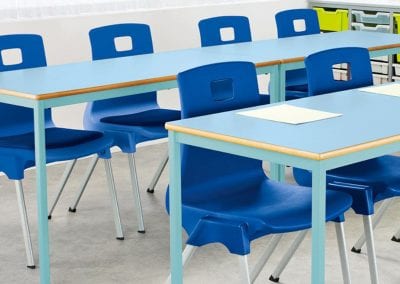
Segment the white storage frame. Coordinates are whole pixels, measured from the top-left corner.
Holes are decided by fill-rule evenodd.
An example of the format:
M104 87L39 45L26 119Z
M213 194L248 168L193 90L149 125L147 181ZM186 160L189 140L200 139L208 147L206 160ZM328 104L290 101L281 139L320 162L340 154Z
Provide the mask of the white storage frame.
M337 0L329 1L331 0L310 0L309 3L310 8L315 7L338 9L344 9L348 10L348 15L349 29L359 29L364 27L364 30L382 30L394 33L394 20L393 13L400 13L400 4L392 3L394 4L385 4L377 2L375 3L352 3L351 1ZM373 58L372 67L374 72L380 71L383 73L374 73L374 83L391 81L400 79L400 63L393 65L394 57L389 55L387 59L383 57L377 58ZM394 74L394 72L393 67L397 68ZM343 72L338 72L340 77ZM385 80L385 76L388 78Z

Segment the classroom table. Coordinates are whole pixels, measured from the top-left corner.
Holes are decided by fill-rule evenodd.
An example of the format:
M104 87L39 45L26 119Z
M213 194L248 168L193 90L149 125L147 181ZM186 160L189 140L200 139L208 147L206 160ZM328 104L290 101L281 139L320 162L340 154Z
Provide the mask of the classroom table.
M294 125L237 114L244 110L238 110L203 116L167 123L166 127L169 131L170 183L170 212L176 216L170 220L174 222L172 229L179 231L180 225L180 174L180 145L185 144L296 167L312 171L312 283L317 284L325 283L325 259L324 255L325 245L325 209L326 171L335 168L387 154L395 152L400 150L400 128L399 119L400 97L369 93L357 90L351 90L342 92L305 98L288 102L282 102L277 104L286 103L295 106L341 114L337 117L308 123ZM180 270L176 267L173 275L178 283L181 279ZM249 109L268 108L277 105L273 104Z
M279 66L279 76L271 76L271 86L270 91L271 95L271 102L279 102L285 100L285 81L286 71L295 69L304 68L304 58L308 55L318 51L333 48L355 46L367 48L370 52L370 57L378 57L399 52L399 35L391 35L383 33L346 31L339 32L290 37L272 40L267 40L234 44L208 47L212 53L218 53L221 61L241 60L255 62L258 68L265 65L267 60L270 62L280 61ZM271 166L271 172L275 180L283 181L285 176L284 171L284 167L273 164Z
M44 124L44 109L48 108L159 90L177 87L176 76L180 71L201 65L224 61L240 60L255 62L258 74L271 73L270 90L272 102L284 99L285 70L299 68L304 65L303 58L314 51L349 45L367 47L374 56L400 52L400 35L349 31L335 33L304 36L294 38L276 39L202 48L197 48L111 59L67 64L5 72L0 72L0 102L32 108L34 115L36 174L40 278L41 283L50 283L50 267L47 210L47 181ZM180 211L176 197L176 191L172 191L171 209L171 251L173 283L182 282L180 265L181 239ZM282 167L276 167L272 174L277 179L282 179Z

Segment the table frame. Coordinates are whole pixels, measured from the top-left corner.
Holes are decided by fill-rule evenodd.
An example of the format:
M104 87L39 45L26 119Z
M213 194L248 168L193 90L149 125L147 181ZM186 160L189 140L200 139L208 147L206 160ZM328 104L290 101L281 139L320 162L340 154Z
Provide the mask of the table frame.
M325 244L326 234L325 230L326 172L331 169L392 153L400 150L400 136L370 145L362 145L353 149L346 149L317 157L300 156L296 153L287 153L274 151L270 149L262 149L251 141L236 141L230 138L208 133L201 133L175 127L167 124L169 132L170 191L170 239L172 283L182 283L183 272L181 255L182 247L182 237L181 230L182 226L181 197L181 161L180 145L185 144L271 162L271 178L278 181L284 181L285 177L284 165L306 169L312 171L312 259L311 263L312 271L311 280L313 284L325 283ZM272 102L285 101L285 75L287 70L304 68L304 58L297 58L293 60L283 60L278 69L279 76L272 83L278 85L278 97L273 98ZM390 47L384 50L370 49L370 57L399 53L400 47Z

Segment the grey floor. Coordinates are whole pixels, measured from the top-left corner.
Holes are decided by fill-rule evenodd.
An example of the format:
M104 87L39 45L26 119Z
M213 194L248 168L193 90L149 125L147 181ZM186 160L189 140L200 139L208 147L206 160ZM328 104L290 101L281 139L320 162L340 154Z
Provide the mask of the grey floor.
M149 182L161 156L166 149L166 143L139 148L136 157L146 224L146 234L137 233L136 219L130 185L127 158L120 153L114 154L113 166L125 235L125 241L116 241L103 164L99 164L76 213L69 213L67 210L74 198L79 181L79 174L84 171L88 161L84 160L80 161L50 223L52 283L163 283L168 275L169 263L169 220L164 208L165 190L167 183L167 174L163 175L154 195L146 193L145 188ZM25 268L25 253L17 208L16 197L13 183L2 176L0 180L1 192L0 223L1 228L0 243L0 283L38 283L39 271ZM185 271L185 283L238 283L238 273L237 258L220 245L208 245L197 252L189 266ZM376 247L381 284L400 284L400 244L389 240L400 224L400 202L396 201L375 232ZM281 277L281 283L310 283L310 237L309 235ZM333 224L328 224L326 267L326 283L342 283L340 266ZM36 195L34 187L34 171L27 171L24 183L36 260L38 262L36 216ZM364 251L360 254L349 253L352 283L369 283L368 261ZM352 212L347 212L345 225L347 244L350 248L362 230L362 220ZM255 283L269 283L268 278L279 258L279 254L285 249L293 235L289 234L285 237ZM57 181L64 169L63 165L49 166L49 201L54 198ZM250 265L254 263L270 239L266 237L252 243L252 252L250 256Z

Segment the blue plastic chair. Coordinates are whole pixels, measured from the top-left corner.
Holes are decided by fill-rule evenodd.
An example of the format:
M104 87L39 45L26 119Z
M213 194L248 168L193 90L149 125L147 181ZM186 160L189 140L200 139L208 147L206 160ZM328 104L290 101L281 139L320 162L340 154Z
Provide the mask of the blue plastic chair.
M278 38L282 38L320 33L318 18L316 11L312 9L292 9L279 12L275 15L276 28L277 27ZM300 98L308 96L308 91L306 70L304 69L290 70L286 72L286 92L287 96ZM299 29L298 22L302 22L304 29Z
M261 161L182 144L182 218L183 226L189 236L184 253L184 263L187 263L195 248L210 243L220 242L232 253L240 256L244 272L243 277L244 283L251 283L262 269L262 265L250 274L247 265L247 256L250 252L250 241L271 234L279 234L311 228L311 190L306 187L296 186L272 181L265 175ZM249 62L227 62L203 66L179 73L177 77L181 100L182 118L187 118L259 105L258 89L255 66ZM327 210L326 220L338 222L336 228L342 234L343 213L351 206L351 197L346 194L327 190ZM346 262L344 243L340 250ZM169 209L168 190L166 200L167 211ZM273 242L277 243L281 235L276 235Z
M244 42L248 42L252 41L250 25L248 18L244 16L221 16L217 17L209 18L199 21L198 25L200 33L201 43L201 47L213 46L227 44ZM224 40L220 32L224 29L232 29L234 37L231 39Z
M327 187L330 189L345 192L352 195L353 199L352 207L356 213L363 215L364 226L364 230L366 238L371 278L372 283L377 283L378 279L372 227L371 215L374 214L374 203L389 198L400 195L400 190L398 186L400 183L400 158L395 156L388 155L331 170L327 172ZM307 57L305 61L309 85L309 95L321 95L327 93L373 85L371 67L369 53L367 49L355 47L346 47L327 50L315 53ZM311 173L306 170L295 168L293 170L294 177L297 183L304 186L310 186L312 182ZM349 71L348 80L344 81L334 79L332 66L339 63L347 63ZM279 278L280 271L274 273L272 278ZM353 247L352 251L360 252L361 251Z
M180 119L180 111L160 108L157 102L157 96L156 92L149 92L147 93L139 94L122 97L91 102L87 104L84 116L84 125L85 129L101 131L113 137L114 141L114 145L118 146L123 152L127 154L130 169L132 185L135 199L138 222L138 232L145 233L144 223L134 156L137 144L142 142L154 140L167 137L167 132L163 125L167 122ZM89 33L93 60L98 60L152 53L153 47L149 25L133 23L127 23L100 27L92 29ZM94 159L88 170L80 191L74 205L69 208L69 211L74 212L84 191L85 187L96 164L96 159ZM154 188L168 160L168 153L166 153L147 191L154 192ZM118 50L114 40L121 37L127 37L131 39L132 43L132 48L127 50Z
M0 123L0 171L5 173L7 177L15 182L27 257L27 267L35 268L27 214L25 205L22 182L25 169L35 166L33 111L29 108L0 103L0 112L2 116ZM109 150L113 142L112 138L100 132L69 129L56 127L52 121L51 110L47 109L45 113L46 158L48 163L69 160L95 154L105 160L106 173L109 184L114 214L114 218L118 239L123 239L122 227L120 221L118 206L110 161L111 155ZM20 34L16 35L0 35L0 51L12 49L19 49L21 54L21 63L6 63L1 52L0 72L46 66L45 50L42 39L39 35L27 34Z
M198 24L200 35L201 42L201 46L204 47L220 45L236 43L248 42L252 41L251 31L250 26L249 19L244 16L220 16L200 20ZM231 39L224 40L221 33L225 29L232 29L234 37ZM270 104L270 96L265 94L260 94L260 104Z

